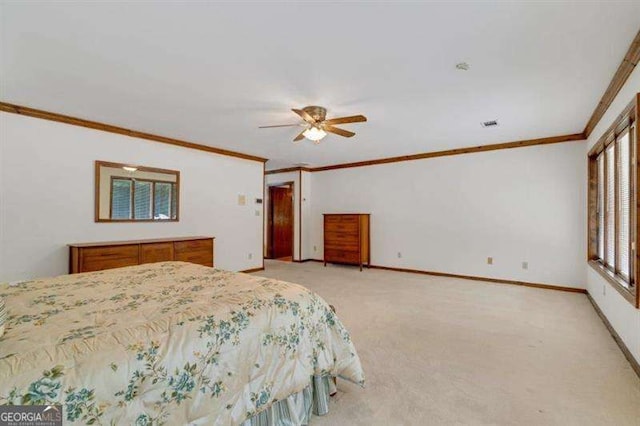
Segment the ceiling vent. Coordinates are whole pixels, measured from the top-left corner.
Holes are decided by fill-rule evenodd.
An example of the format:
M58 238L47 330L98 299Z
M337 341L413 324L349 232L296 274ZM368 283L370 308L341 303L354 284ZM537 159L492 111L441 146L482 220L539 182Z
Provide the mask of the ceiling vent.
M481 123L482 127L497 127L498 125L498 121L496 120L492 120L490 121L486 121Z

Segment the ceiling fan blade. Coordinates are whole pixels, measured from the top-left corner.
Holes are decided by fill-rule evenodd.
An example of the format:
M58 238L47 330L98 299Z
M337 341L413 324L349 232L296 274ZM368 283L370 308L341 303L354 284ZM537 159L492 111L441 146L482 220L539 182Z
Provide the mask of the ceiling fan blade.
M296 109L292 109L292 111L299 115L302 118L308 123L311 124L316 124L316 121L310 114L303 110Z
M294 124L276 125L260 126L257 128L269 128L286 127L296 127L301 126L306 124L299 123L298 124Z
M366 116L360 115L354 115L356 116L352 116L336 118L326 120L322 123L330 125L337 124L353 123L360 122L366 122L367 120Z
M299 141L303 139L304 139L304 132L308 129L305 129L296 136L293 140L295 142Z
M342 129L329 125L327 125L324 121L322 128L327 132L333 133L344 137L351 137L355 135L355 133L353 132Z

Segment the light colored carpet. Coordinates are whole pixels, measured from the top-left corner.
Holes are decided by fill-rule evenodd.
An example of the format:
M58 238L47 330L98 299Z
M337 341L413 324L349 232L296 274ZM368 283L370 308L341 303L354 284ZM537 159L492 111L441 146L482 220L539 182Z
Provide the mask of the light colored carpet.
M367 377L366 387L362 389L344 381L338 380L339 394L332 399L328 416L313 418L311 426L334 425L640 425L640 381L615 343L585 295L524 287L378 270L360 271L354 267L330 265L325 268L318 262L297 263L266 261L266 270L254 274L302 284L316 292L336 308L339 317L351 333Z

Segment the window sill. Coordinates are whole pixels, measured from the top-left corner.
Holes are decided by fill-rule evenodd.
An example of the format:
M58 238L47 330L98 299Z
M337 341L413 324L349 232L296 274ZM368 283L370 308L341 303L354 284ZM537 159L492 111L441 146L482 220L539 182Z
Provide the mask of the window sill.
M638 307L636 303L636 295L633 290L628 288L626 282L625 282L608 269L604 267L601 263L594 260L589 260L589 265L597 272L607 281L630 303L635 307Z

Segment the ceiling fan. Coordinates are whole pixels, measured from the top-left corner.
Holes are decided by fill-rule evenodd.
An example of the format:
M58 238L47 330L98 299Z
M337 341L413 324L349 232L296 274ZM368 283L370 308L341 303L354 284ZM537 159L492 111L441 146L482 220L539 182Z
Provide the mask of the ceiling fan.
M292 111L301 117L304 121L303 123L279 125L261 126L258 128L293 127L303 126L306 128L296 136L292 141L297 142L305 138L313 141L317 144L329 133L336 134L345 137L352 137L356 133L333 126L339 124L366 122L367 118L362 115L357 115L330 119L326 119L326 108L318 106L308 106L301 109L292 109Z

